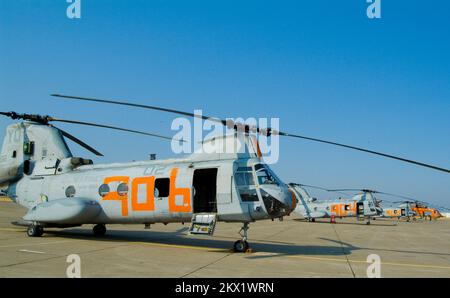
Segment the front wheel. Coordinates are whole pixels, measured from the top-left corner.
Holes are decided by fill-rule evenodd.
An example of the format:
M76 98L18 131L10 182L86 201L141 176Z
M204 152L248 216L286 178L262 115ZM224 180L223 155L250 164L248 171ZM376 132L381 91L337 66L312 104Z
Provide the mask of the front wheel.
M241 240L239 240L234 243L234 251L237 252L245 252L249 249L249 245L247 241Z

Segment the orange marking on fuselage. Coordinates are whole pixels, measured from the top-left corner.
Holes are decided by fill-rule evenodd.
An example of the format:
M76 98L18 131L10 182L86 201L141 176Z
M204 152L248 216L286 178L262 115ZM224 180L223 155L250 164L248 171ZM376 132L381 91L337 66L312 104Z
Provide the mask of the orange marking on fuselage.
M103 197L103 200L116 200L121 201L122 211L122 216L127 216L128 214L128 195L122 195L124 196L119 195L117 191L112 191ZM115 176L111 177L106 177L103 183L106 184L113 182L120 182L124 183L128 185L129 179L129 177L125 176Z
M138 177L132 181L131 200L132 211L154 211L154 198L155 176L148 176L146 177ZM146 185L146 203L138 203L138 197L139 185Z
M168 201L169 201L169 212L192 212L191 201L191 188L176 188L176 179L178 172L178 168L173 168L170 175L170 189ZM176 205L176 196L183 196L183 205Z

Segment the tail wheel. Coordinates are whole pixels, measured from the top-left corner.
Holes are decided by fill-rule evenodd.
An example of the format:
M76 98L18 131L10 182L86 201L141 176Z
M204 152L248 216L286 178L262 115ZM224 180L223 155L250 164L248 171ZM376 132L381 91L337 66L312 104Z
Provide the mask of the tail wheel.
M245 252L249 249L249 245L247 241L241 240L239 240L234 243L234 251L237 252Z
M30 237L41 237L43 235L44 231L42 227L40 226L34 225L30 225L27 229L27 235Z

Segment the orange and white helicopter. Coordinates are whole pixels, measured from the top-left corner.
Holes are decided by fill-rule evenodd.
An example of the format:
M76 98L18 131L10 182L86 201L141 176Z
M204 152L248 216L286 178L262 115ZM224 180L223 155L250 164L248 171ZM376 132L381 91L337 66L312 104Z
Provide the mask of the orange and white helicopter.
M260 220L280 218L290 214L295 208L296 198L289 188L262 159L254 136L263 135L269 137L275 135L303 139L348 148L450 173L448 169L361 148L304 136L286 133L269 128L261 128L231 121L201 116L202 120L210 120L233 129L234 133L214 140L206 140L202 146L225 146L231 142L242 150L233 153L193 154L185 158L95 165L89 159L73 156L64 138L70 139L96 155L101 153L69 133L50 123L58 122L99 127L165 138L161 135L101 124L10 112L0 112L4 116L23 121L8 126L0 157L0 188L15 202L29 209L18 223L27 227L28 236L36 237L44 235L44 228L51 227L63 228L91 224L95 235L103 235L106 231L106 225L115 224L191 223L190 233L212 235L217 221L242 223L241 238L234 243L235 251L243 252L248 249L247 234L249 223ZM61 98L142 108L173 113L190 117L199 117L198 115L177 110L127 102L62 95L52 95Z

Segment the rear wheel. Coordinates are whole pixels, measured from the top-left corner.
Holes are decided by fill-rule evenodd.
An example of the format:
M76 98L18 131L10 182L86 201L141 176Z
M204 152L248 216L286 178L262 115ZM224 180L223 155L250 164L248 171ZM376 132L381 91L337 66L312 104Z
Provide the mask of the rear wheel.
M93 232L95 236L101 236L105 235L106 231L106 229L105 225L101 224L98 224L93 227Z
M30 237L41 237L43 235L44 231L42 227L37 225L30 225L27 229L27 235Z

